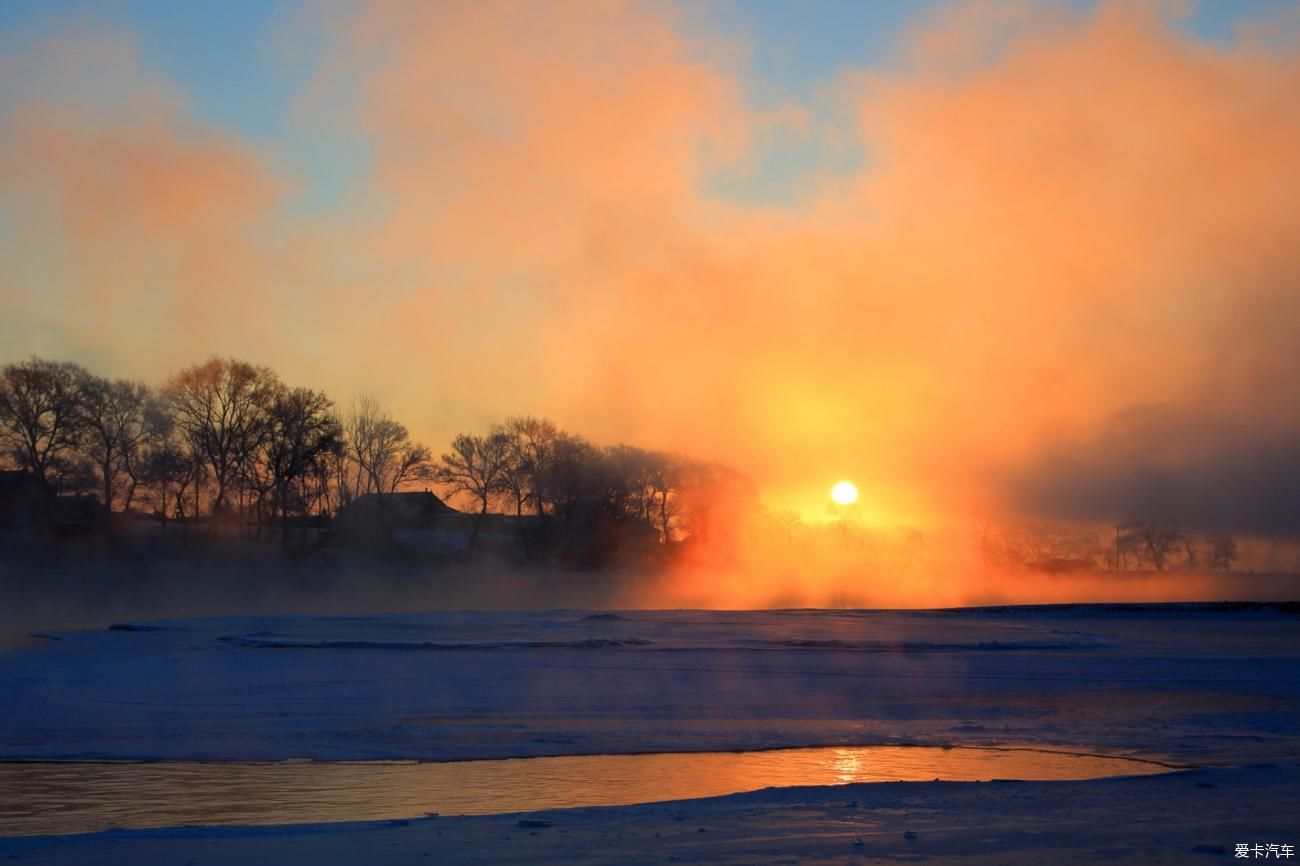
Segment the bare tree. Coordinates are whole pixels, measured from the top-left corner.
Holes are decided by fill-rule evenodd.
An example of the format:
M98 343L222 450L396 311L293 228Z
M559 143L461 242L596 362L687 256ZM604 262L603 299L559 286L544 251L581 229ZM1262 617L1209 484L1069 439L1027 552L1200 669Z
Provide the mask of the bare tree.
M680 461L681 516L684 534L693 540L706 541L719 534L733 541L737 529L745 517L758 509L758 498L756 488L748 477L725 464L699 461Z
M20 468L29 470L43 481L58 486L80 443L82 434L80 403L83 384L89 375L76 364L32 358L28 361L10 364L0 370L0 445Z
M600 449L580 436L559 432L552 446L551 458L538 480L542 505L563 522L571 523L584 502L592 498L593 476L601 455Z
M84 430L84 450L98 472L102 500L106 509L113 511L119 489L125 484L129 489L134 487L131 472L132 465L139 462L139 452L150 436L151 424L149 413L152 394L146 385L125 380L110 380L88 374L82 388L81 420ZM130 506L131 492L126 492L126 508Z
M652 451L652 460L646 482L650 496L653 509L653 518L657 524L663 544L667 544L673 540L673 525L678 513L678 502L682 462L674 456Z
M213 358L205 363L184 370L171 380L166 389L175 422L191 450L209 468L215 488L211 505L214 514L226 509L228 496L241 479L247 478L251 462L270 432L270 409L282 387L272 370L237 360Z
M339 449L323 456L324 462L322 469L325 475L324 495L328 498L330 489L334 494L330 503L331 509L336 512L353 501L364 492L363 488L366 482L364 473L353 455L350 442L345 431L343 441Z
M199 488L205 472L202 462L174 437L165 437L154 442L138 468L138 478L144 486L159 515L164 522L171 517L181 518L197 516L197 493L194 510L187 507L187 492Z
M427 447L412 441L406 427L391 417L371 395L361 395L343 423L350 457L357 465L363 488L361 492L394 493L402 486L413 481L429 479L431 472L431 453Z
M454 493L467 493L478 502L478 510L471 534L470 543L471 550L476 542L483 515L487 513L491 497L500 490L510 454L509 438L499 430L484 437L461 434L456 437L447 453L443 454L434 474L435 479Z
M291 499L296 492L299 500L304 499L297 487L315 471L326 455L337 450L342 443L342 426L332 412L332 403L325 394L305 388L282 389L270 411L271 422L263 453L263 460L273 488L282 526L282 541L288 541L288 514Z
M1140 565L1146 562L1159 571L1164 571L1169 555L1183 539L1183 534L1178 529L1164 526L1150 520L1135 520L1119 525L1116 542L1117 549L1123 557L1128 552L1132 552Z
M611 497L609 503L615 513L621 516L638 519L656 527L663 543L671 542L673 534L673 521L677 514L679 485L682 463L671 455L624 445L618 445L606 450L605 454L612 476L608 481Z
M517 514L521 514L531 505L532 512L544 517L543 492L543 481L554 462L556 454L556 444L562 434L553 422L528 416L509 418L496 432L504 435L508 442L507 464L503 479L503 487L515 500Z
M388 484L387 493L392 494L407 484L431 480L434 473L432 453L428 447L408 439L401 444L394 457L386 476Z
M1211 540L1211 569L1227 572L1230 571L1234 562L1239 559L1237 543L1231 536L1222 536Z
M143 412L143 437L137 445L123 453L122 469L126 477L123 501L123 511L129 511L136 497L137 490L142 486L148 487L151 480L151 464L154 454L162 448L175 447L175 427L165 399L155 391L150 391Z

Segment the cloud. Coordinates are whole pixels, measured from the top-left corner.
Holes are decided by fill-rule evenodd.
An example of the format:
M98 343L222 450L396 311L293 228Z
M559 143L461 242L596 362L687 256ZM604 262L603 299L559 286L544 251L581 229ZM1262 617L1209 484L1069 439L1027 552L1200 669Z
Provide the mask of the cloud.
M693 30L669 3L381 3L309 8L296 24L329 40L297 121L364 140L367 160L338 211L302 214L274 162L237 136L207 125L119 39L109 48L128 112L91 110L39 92L5 116L1 191L13 230L1 277L8 307L135 372L198 359L211 351L242 352L346 400L357 388L373 389L435 446L458 430L522 411L546 414L591 436L726 458L752 473L772 502L813 512L839 476L858 480L868 513L882 522L965 522L972 514L1029 509L1084 516L1123 509L1154 482L1140 471L1169 436L1197 442L1148 499L1174 498L1206 466L1237 466L1244 477L1289 469L1283 442L1296 431L1294 318L1300 251L1300 49L1285 37L1211 45L1183 32L1169 4L1106 3L1090 11L1010 3L961 6L921 23L899 68L851 70L827 85L865 156L859 168L814 174L788 207L717 197L712 179L757 165L775 117L801 117L801 106L749 106L743 55L726 36ZM1156 433L1119 434L1137 408L1164 406ZM1224 499L1243 515L1257 512L1247 485ZM1139 442L1113 458L1113 437Z
M1076 444L1057 443L1010 482L1027 514L1049 518L1092 522L1148 519L1193 531L1234 531L1255 535L1288 537L1300 534L1300 445L1293 432L1254 428L1248 416L1229 420L1195 410L1150 406L1128 409L1110 419L1096 439Z
M0 118L0 203L10 223L0 278L8 314L24 327L44 320L52 345L32 346L32 350L106 358L121 372L157 371L160 363L174 363L225 330L248 331L249 311L264 306L266 279L274 270L260 234L286 190L257 154L233 136L200 122L168 80L146 69L129 34L107 31L96 34L80 29L49 38L0 61L11 85Z

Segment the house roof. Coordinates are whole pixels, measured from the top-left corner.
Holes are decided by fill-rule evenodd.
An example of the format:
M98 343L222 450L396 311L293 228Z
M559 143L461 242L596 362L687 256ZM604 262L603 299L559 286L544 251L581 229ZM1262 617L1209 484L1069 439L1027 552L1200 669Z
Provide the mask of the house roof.
M399 492L387 494L364 494L339 510L336 520L343 526L357 526L381 525L404 528L417 528L427 524L440 516L460 513L429 491L414 492Z

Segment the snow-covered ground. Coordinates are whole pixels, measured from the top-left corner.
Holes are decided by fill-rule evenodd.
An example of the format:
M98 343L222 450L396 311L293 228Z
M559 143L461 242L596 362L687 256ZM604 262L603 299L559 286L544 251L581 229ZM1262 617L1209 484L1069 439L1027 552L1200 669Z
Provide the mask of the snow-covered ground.
M124 624L0 654L0 687L8 701L0 722L0 759L89 758L231 760L417 758L435 760L515 756L898 742L980 744L1025 742L1140 752L1190 761L1232 762L1243 750L1271 760L1298 756L1295 712L1300 691L1300 617L1268 609L1237 612L1180 607L1168 609L1064 608L936 612L775 611L441 613L350 617L244 617Z
M122 628L59 635L57 642L0 653L0 757L248 760L409 758L442 759L869 743L1032 744L1166 758L1172 763L1214 767L1199 774L1082 783L936 784L809 789L660 806L558 813L551 828L521 828L510 817L444 818L404 825L280 831L169 831L0 842L0 852L52 862L186 862L179 852L194 852L196 862L359 862L365 850L385 850L391 862L663 862L673 855L694 862L844 862L846 858L971 854L976 862L1035 862L1033 851L1050 847L1087 859L1186 862L1196 844L1233 850L1235 842L1300 843L1300 708L1300 616L1273 608L1229 610L1195 606L1129 608L1104 606L922 612L821 611L443 613L345 617L241 617L126 624Z

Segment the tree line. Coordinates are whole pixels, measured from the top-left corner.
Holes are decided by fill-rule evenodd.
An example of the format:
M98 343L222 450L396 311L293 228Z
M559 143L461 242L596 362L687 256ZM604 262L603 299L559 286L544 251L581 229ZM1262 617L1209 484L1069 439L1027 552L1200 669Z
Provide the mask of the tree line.
M561 430L549 420L518 416L493 427L484 435L460 434L432 468L431 478L449 493L465 495L480 516L491 510L536 517L535 542L570 559L597 559L619 547L640 542L664 544L688 540L706 542L721 524L733 524L738 511L757 509L757 491L746 477L724 465L627 445L599 446L580 436Z
M387 496L415 486L434 486L446 497L458 498L479 516L494 511L533 517L533 546L590 559L635 539L662 544L707 538L724 514L758 503L752 483L726 466L626 445L600 446L538 417L512 417L483 434L460 434L438 458L372 397L362 396L342 411L324 392L285 384L272 369L234 359L215 358L181 370L156 389L138 381L103 378L74 363L34 358L0 368L0 448L10 466L29 471L58 493L94 494L109 511L149 510L164 520L203 518L238 521L259 535L278 523L286 534L292 519L329 516L364 494Z
M1240 557L1236 538L1226 533L1194 534L1170 523L1146 519L1131 519L1115 523L1113 535L1104 542L1096 533L1074 527L1046 524L1003 526L986 525L981 529L978 543L984 563L994 565L1025 565L1033 567L1086 564L1109 571L1165 571L1170 569L1230 571Z

